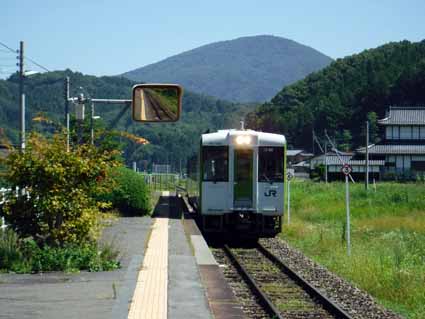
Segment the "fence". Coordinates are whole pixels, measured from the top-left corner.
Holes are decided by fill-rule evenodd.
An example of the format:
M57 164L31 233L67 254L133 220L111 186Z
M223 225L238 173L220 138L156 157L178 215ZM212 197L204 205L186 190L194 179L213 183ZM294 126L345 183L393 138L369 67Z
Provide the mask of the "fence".
M156 191L174 191L176 187L183 184L183 180L179 174L163 173L153 173L149 174L145 173L140 173L144 176L146 184L148 185L151 190Z

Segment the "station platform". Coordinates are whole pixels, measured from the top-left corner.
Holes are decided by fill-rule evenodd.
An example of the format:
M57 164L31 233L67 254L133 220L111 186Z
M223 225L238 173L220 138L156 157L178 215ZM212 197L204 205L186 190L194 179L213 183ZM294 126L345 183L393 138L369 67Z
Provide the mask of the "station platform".
M164 193L159 200L153 216L154 220L151 233L147 245L142 267L138 275L137 283L131 303L128 318L132 319L163 318L213 318L217 319L236 318L243 318L243 313L226 281L221 273L220 269L193 219L185 208L184 201L177 197Z
M165 192L160 197L152 217L138 217L120 218L110 227L105 228L103 235L105 242L112 242L121 253L120 257L122 268L116 271L92 273L84 272L73 274L59 273L25 274L0 274L0 318L84 318L91 319L104 318L159 319L200 318L229 319L244 318L243 313L194 221L186 210L183 200Z

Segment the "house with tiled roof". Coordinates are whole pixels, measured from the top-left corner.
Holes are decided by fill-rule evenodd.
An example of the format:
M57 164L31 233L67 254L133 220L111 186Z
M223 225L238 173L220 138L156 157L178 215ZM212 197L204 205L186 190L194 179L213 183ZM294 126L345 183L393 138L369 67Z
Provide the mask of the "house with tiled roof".
M393 107L389 108L385 118L378 120L378 124L383 128L384 134L383 141L378 144L369 145L369 158L372 160L385 160L384 173L390 173L413 176L425 174L425 107ZM365 147L356 150L363 155L365 154Z
M355 153L349 152L338 152L338 156L335 151L329 151L326 155L322 154L315 157L310 160L310 171L315 170L318 165L327 165L328 181L336 180L340 180L345 178L341 171L343 164L347 164L351 166L352 171L351 174L355 180L360 180L364 179L365 173L365 159L356 159ZM382 168L385 164L384 160L373 160L369 159L369 178L379 180L381 177Z

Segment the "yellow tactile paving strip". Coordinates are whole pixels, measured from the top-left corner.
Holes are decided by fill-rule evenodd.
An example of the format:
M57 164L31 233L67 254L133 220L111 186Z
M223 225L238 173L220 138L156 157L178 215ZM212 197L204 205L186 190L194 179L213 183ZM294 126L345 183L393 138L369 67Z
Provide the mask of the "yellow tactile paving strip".
M128 316L129 319L167 319L167 296L168 276L167 272L168 268L168 218L157 218L154 223L151 235L144 258L142 268L139 273L136 286L133 297Z

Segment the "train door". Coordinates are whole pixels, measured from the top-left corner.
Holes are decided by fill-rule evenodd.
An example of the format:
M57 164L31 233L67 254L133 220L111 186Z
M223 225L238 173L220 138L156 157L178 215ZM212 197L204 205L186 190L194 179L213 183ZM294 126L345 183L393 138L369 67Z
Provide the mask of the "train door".
M222 214L229 209L228 206L229 187L228 176L228 146L202 146L201 169L202 178L201 195L202 214Z
M234 208L252 208L253 204L253 149L235 149L234 156Z

